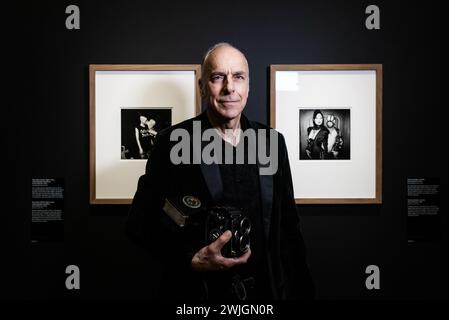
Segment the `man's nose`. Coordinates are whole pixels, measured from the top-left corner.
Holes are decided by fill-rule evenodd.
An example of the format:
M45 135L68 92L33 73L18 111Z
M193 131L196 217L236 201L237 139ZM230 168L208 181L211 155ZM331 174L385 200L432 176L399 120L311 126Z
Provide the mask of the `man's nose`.
M227 78L226 80L225 87L226 91L230 93L233 93L235 91L234 84L232 78Z

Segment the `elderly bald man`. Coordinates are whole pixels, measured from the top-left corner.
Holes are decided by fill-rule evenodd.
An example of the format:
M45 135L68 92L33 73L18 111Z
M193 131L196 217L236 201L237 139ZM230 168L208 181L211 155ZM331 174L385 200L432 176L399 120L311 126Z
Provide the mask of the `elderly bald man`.
M146 172L140 179L128 216L127 229L129 236L148 248L154 259L161 264L162 275L155 275L155 280L159 280L160 298L221 301L228 300L309 299L314 296L314 288L306 262L304 242L301 235L297 210L293 195L293 188L286 146L282 135L262 124L249 120L243 113L248 101L250 76L247 59L241 51L227 43L219 43L210 48L205 55L202 64L202 73L199 85L205 111L198 116L166 129L159 133L146 168ZM230 231L220 232L213 240L205 239L205 223L195 227L181 224L167 212L167 199L190 196L204 208L237 208L251 223L248 244L237 257L224 254L226 247L239 241ZM212 130L224 151L214 155L216 161L193 161L194 155L189 155L190 162L173 161L173 149L180 142L173 138L175 132L186 131L185 137L192 137L199 127L202 133ZM276 162L275 171L270 174L261 174L264 165L259 157L254 162L249 155L255 154L255 147L270 151L270 159ZM185 139L192 150L204 150L206 143L193 139ZM239 161L239 150L245 150L243 161ZM265 113L265 107L260 106L260 111ZM257 140L251 144L251 138Z

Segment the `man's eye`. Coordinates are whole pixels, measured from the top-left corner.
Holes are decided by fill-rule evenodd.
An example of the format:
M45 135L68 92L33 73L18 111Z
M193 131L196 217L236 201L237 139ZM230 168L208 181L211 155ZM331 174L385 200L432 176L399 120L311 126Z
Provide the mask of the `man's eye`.
M218 81L220 81L224 79L225 78L221 75L215 75L211 77L211 79L213 82Z
M246 78L242 75L235 75L234 78L239 80L243 80Z

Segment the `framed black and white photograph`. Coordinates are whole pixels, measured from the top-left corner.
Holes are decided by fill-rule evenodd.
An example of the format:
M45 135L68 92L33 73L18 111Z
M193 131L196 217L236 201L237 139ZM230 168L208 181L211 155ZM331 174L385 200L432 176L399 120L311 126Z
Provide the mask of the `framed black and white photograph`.
M120 155L122 160L146 160L149 158L151 150L154 144L158 132L171 126L172 110L169 106L165 108L121 108L121 138Z
M296 203L303 204L358 204L369 203L378 204L382 203L382 65L374 64L350 65L271 65L270 94L270 125L284 135L288 150Z
M145 166L158 133L162 130L199 114L201 107L201 102L197 83L200 76L200 65L90 65L89 69L90 85L90 204L127 204L131 202L137 187L138 178L145 172Z
M323 108L319 109L315 108L299 108L299 151L299 160L350 160L350 109L331 109Z

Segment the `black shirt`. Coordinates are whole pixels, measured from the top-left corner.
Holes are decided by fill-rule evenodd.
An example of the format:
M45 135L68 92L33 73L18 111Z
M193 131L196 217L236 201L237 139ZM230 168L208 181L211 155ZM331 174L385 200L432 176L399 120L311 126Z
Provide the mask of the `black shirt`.
M212 282L209 291L210 297L233 300L243 296L240 285L238 294L235 293L236 289L232 286L241 281L245 284L246 300L255 300L268 299L272 298L272 293L268 273L266 250L262 217L259 180L259 170L257 164L249 164L245 153L245 159L244 164L236 164L236 152L237 148L228 143L223 140L223 148L232 148L233 154L233 160L231 164L224 163L219 165L223 186L223 193L219 205L235 207L241 209L244 215L248 217L251 223L250 240L251 255L246 264L234 267L227 271L222 273L219 277ZM246 138L238 143L245 143L245 151L247 146ZM246 129L247 125L242 121L242 130Z

